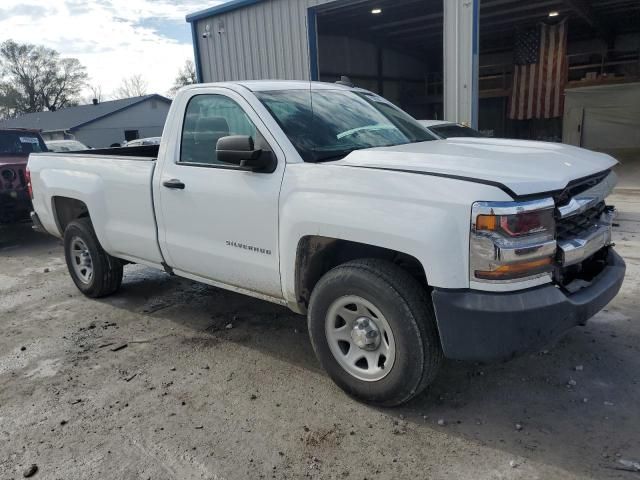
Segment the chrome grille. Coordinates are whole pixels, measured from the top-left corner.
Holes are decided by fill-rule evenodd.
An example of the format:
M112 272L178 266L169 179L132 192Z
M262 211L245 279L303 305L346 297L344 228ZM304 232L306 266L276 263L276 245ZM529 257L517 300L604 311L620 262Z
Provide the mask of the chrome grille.
M592 176L570 182L568 186L559 195L555 196L556 205L559 207L566 205L572 197L575 197L586 191L595 187L608 177L611 172L608 170Z
M606 210L606 206L604 200L596 205L579 214L574 215L563 219L558 219L556 226L556 237L559 242L567 240L584 235L587 231L595 225L597 225L601 217Z

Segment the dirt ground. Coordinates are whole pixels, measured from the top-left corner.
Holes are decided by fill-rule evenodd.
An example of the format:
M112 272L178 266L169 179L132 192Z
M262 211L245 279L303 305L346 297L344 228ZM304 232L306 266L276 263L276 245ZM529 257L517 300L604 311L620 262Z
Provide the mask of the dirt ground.
M614 239L629 268L621 294L586 326L576 328L549 350L504 364L488 365L448 362L429 391L400 409L384 410L359 404L342 393L321 371L310 346L304 318L270 304L176 278L139 266L127 266L122 292L102 301L87 300L77 291L67 273L59 240L32 232L27 225L0 229L0 479L22 478L29 465L36 464L38 479L296 479L300 478L377 479L558 479L587 478L640 479L640 473L624 471L623 460L640 462L640 190L619 191L612 200L621 210Z

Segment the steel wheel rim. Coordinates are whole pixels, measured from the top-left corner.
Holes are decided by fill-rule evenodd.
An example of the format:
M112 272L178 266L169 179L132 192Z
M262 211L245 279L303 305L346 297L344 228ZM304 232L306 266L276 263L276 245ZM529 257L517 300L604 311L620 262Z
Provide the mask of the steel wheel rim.
M390 325L380 310L372 303L361 297L353 295L337 298L331 305L328 310L325 323L325 333L330 350L338 363L345 371L359 380L372 382L381 380L389 374L395 362L396 350L394 337ZM378 345L372 344L364 348L355 342L361 340L363 319L373 323L368 325L371 331L378 331Z
M84 284L89 284L93 278L94 270L91 255L85 242L79 237L73 237L71 244L71 262L77 278Z

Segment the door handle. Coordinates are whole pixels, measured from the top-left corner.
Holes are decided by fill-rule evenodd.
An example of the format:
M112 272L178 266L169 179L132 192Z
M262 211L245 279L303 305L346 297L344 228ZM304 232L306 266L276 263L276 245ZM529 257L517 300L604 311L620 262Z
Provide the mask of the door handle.
M170 179L172 180L165 181L163 182L163 186L167 188L174 189L184 190L185 188L185 184L179 180L177 179Z

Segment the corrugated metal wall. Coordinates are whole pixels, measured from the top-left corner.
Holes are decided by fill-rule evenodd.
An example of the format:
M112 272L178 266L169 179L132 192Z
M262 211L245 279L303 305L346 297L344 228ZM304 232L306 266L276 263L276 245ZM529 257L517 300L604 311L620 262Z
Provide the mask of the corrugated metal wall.
M212 17L197 21L197 38L200 54L203 82L267 79L293 79L306 80L310 79L307 12L309 7L329 3L334 0L272 0L262 2ZM204 33L208 33L208 38L203 38Z

